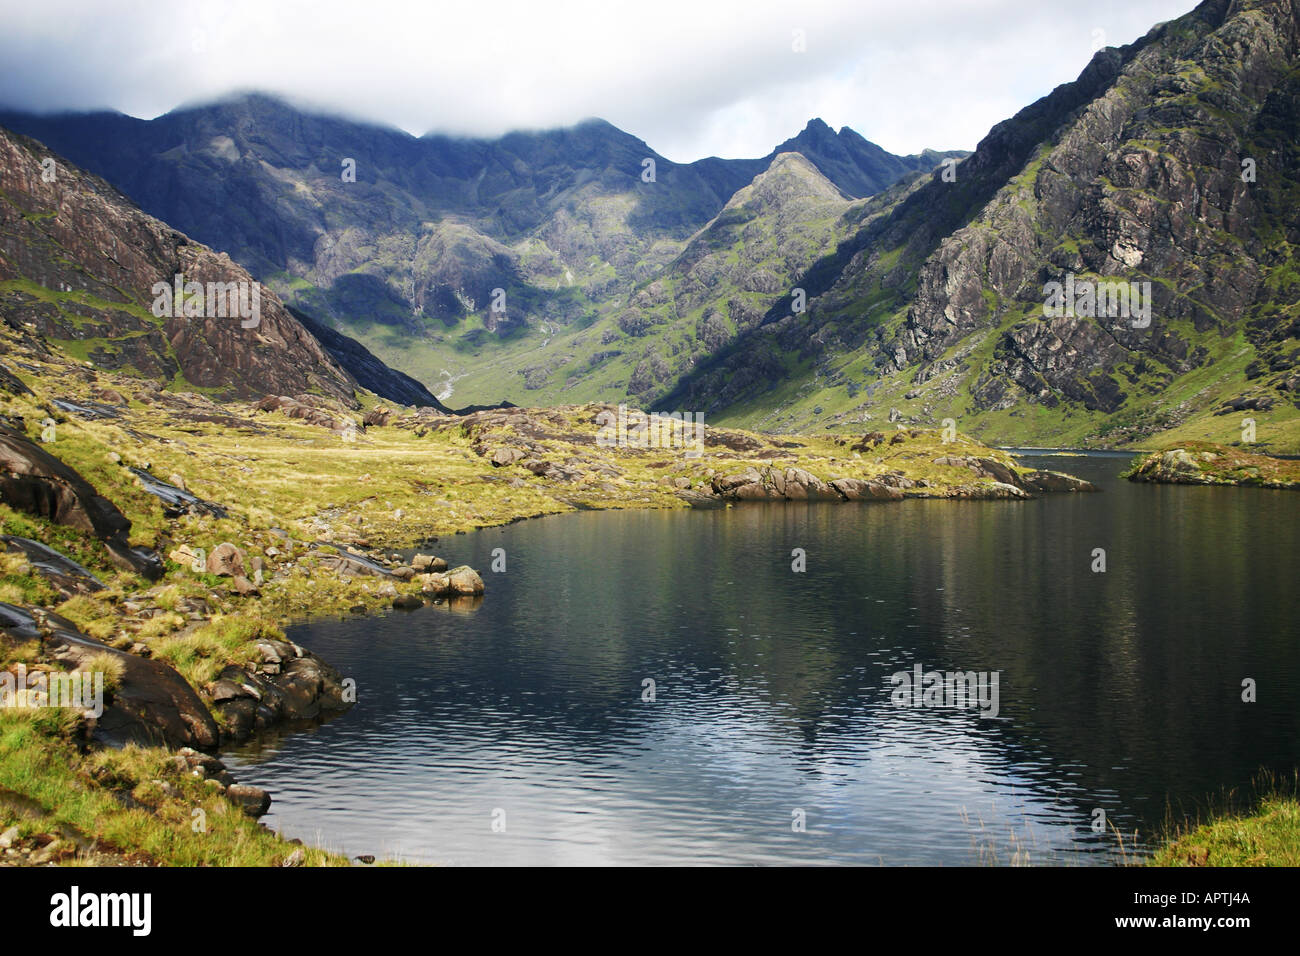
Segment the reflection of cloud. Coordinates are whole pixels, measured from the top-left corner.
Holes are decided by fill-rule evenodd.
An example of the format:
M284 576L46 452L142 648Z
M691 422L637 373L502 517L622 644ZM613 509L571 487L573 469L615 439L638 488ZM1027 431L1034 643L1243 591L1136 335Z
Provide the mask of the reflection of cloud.
M760 156L815 117L848 126L895 152L974 146L992 124L1078 74L1092 53L1095 29L1103 29L1108 43L1130 42L1158 21L1186 12L1192 0L1108 0L1066 7L1029 0L914 0L910 3L852 0L803 7L773 0L673 1L612 7L596 0L489 0L463 5L374 0L360 8L353 1L199 3L179 32L173 4L156 0L99 10L72 0L33 4L4 0L0 54L7 66L0 87L0 102L28 109L111 108L146 117L238 89L265 89L420 133L432 129L492 136L514 128L563 125L597 115L631 131L674 160L687 161L706 155ZM806 31L807 52L791 52L794 29Z
M885 697L826 726L813 760L796 744L788 712L727 680L686 691L687 678L669 675L670 702L631 707L586 746L573 746L573 728L522 722L507 709L443 719L411 700L397 706L405 720L383 717L380 730L341 723L320 739L289 738L273 761L256 765L256 780L276 793L276 824L293 837L325 832L355 853L383 849L425 862L601 865L676 862L746 863L815 862L968 863L969 829L978 828L980 846L1002 852L1009 833L1024 831L1027 816L1035 821L1041 849L1067 845L1071 833L1050 823L1074 824L1069 806L1049 807L1051 797L1010 767L998 734L984 733L974 715L895 710ZM499 806L508 814L505 834L491 833L491 811ZM807 814L807 833L791 832L791 814L797 807Z

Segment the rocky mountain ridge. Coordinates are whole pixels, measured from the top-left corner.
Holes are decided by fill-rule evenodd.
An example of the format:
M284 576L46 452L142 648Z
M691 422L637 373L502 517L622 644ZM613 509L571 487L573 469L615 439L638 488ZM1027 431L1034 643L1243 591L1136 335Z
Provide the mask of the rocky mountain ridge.
M1162 25L1126 48L1101 50L1078 78L996 127L958 167L953 182L934 174L806 274L808 312L767 322L688 376L663 399L768 427L832 426L879 416L902 422L929 422L951 417L976 433L1040 443L1123 443L1170 431L1179 437L1236 440L1242 410L1269 412L1263 441L1294 448L1299 398L1295 198L1300 195L1298 13L1291 1L1207 0L1186 16ZM1086 283L1149 283L1152 318L1148 327L1119 315L1044 315L1046 287L1069 278ZM770 401L778 386L786 402Z
M549 379L546 398L575 378L594 394L606 386L588 380L582 364L595 355L568 341L602 319L615 319L638 288L659 275L691 238L783 153L800 152L848 199L859 198L963 153L889 154L847 128L837 133L818 118L763 159L672 163L639 139L597 119L567 129L512 133L492 141L420 136L301 111L273 97L255 93L142 121L111 112L39 117L0 113L0 123L38 138L114 184L154 215L233 257L304 314L359 339L368 350L444 395L456 387L472 401L519 400ZM618 390L629 393L638 364L655 365L651 353L631 343L638 356L619 372ZM643 374L637 384L658 385Z

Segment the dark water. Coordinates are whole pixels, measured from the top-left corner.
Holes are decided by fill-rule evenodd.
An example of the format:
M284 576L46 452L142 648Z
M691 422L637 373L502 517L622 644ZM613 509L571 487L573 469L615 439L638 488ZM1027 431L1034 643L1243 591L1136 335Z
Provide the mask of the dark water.
M238 777L273 791L272 827L337 850L451 864L831 863L942 864L1118 861L1164 822L1168 809L1191 812L1228 787L1247 790L1261 768L1289 773L1300 761L1300 561L1300 494L1260 490L1131 485L1116 479L1125 457L1026 458L1028 462L1092 478L1105 492L1018 502L908 501L900 504L756 505L714 512L577 513L444 540L432 550L482 569L489 593L476 612L461 615L440 608L296 628L292 635L357 680L359 703L339 720L240 753ZM903 708L891 703L891 673L924 669L998 673L998 715L974 709ZM1242 703L1243 678L1258 681L1258 702ZM488 571L497 547L506 550L506 573ZM791 571L793 548L806 550L807 572ZM1097 808L1106 811L1107 834L1092 832ZM1105 549L1106 573L1092 572L1096 548ZM655 681L655 701L642 701L645 679ZM492 830L496 810L504 811L505 832Z

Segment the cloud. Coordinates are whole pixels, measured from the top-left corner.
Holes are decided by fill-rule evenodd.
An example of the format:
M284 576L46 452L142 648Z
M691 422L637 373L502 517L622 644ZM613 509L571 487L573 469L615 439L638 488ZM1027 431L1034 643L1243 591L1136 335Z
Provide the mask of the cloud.
M836 127L847 125L893 152L973 146L992 125L1080 72L1099 40L1117 46L1190 9L1191 0L1094 0L1089 4L1044 4L1038 0L847 0L821 3L766 0L658 0L652 2L488 0L430 4L384 0L199 1L178 7L170 0L138 0L99 9L67 0L0 0L1 103L29 110L112 108L143 118L240 90L257 89L412 132L497 135L512 129L553 127L598 115L633 133L673 160L763 155L817 115Z

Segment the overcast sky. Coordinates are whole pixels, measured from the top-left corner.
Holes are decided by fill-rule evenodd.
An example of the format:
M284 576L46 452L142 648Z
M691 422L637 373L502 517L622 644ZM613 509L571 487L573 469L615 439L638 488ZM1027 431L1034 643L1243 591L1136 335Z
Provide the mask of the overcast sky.
M1098 46L1130 43L1155 24L1192 10L1196 0L838 0L790 2L763 0L649 0L631 5L611 0L469 0L418 2L387 0L81 0L0 0L0 104L30 110L110 108L147 119L181 105L253 88L409 131L496 135L511 129L562 126L597 115L636 135L670 160L761 156L817 115L836 128L847 125L894 153L910 153L925 148L973 148L990 127L1061 83L1075 78Z

